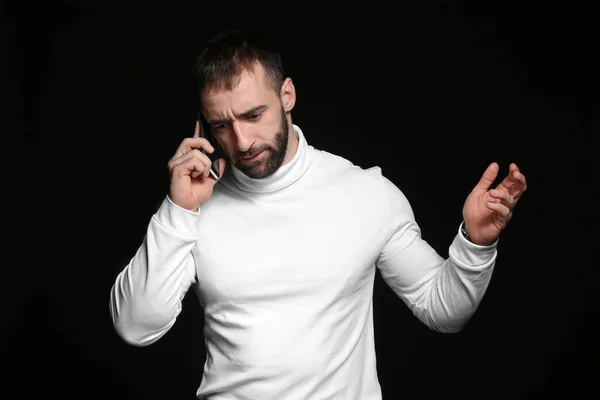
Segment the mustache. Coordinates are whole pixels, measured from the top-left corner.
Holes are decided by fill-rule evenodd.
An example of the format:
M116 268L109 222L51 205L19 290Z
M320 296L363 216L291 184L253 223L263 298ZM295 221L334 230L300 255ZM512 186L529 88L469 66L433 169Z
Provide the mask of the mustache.
M262 149L261 149L250 152L250 151L247 152L239 155L240 158L249 158L254 156L262 152L262 151L269 150L269 148L267 147Z

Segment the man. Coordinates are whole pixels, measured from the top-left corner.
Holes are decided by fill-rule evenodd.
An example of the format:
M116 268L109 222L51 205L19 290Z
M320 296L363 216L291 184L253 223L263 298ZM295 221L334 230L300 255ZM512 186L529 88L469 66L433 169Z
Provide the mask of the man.
M492 276L498 238L512 216L514 205L526 189L525 178L513 163L508 175L496 189L489 189L498 173L498 165L492 162L466 200L463 210L464 221L450 245L448 259L444 259L422 239L407 198L376 167L365 170L340 157L311 147L299 127L292 124L291 112L296 100L293 81L285 77L280 58L249 35L235 31L218 35L200 56L197 66L201 111L226 156L220 163L221 177L218 181L209 176L210 160L205 154L215 151L200 134L198 124L193 138L185 138L168 164L171 178L169 192L149 224L146 237L135 255L117 278L111 292L110 310L117 332L129 343L143 347L156 341L172 327L181 308L181 301L190 286L196 291L205 313L206 365L197 395L198 399L329 399L360 400L381 399L375 360L372 297L376 267L387 283L425 325L440 332L458 332L476 311Z

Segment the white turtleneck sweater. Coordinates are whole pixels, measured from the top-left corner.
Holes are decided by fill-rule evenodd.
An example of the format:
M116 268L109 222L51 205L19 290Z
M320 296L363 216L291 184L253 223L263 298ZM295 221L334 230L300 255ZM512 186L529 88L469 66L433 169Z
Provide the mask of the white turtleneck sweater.
M190 286L194 289L204 310L207 357L197 397L214 400L376 400L382 398L377 376L373 326L373 287L376 268L391 288L423 323L432 329L447 332L457 332L474 313L488 286L495 262L497 242L490 246L481 246L468 242L458 231L449 248L449 258L444 259L423 240L409 203L401 191L375 167L365 170L342 158L309 146L299 126L292 125L300 141L294 158L267 179L252 180L230 164L210 199L195 212L178 207L167 196L150 221L143 242L129 263L117 277L110 296L110 310L117 332L127 343L144 346L155 342L173 326L181 309L182 299Z

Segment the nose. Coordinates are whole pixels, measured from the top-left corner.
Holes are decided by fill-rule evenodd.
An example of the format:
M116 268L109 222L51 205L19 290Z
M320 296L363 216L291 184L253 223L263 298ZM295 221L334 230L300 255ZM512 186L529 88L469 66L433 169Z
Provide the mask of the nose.
M243 153L247 152L250 147L252 146L253 142L249 135L242 132L242 128L237 120L232 124L233 128L235 140L236 149Z

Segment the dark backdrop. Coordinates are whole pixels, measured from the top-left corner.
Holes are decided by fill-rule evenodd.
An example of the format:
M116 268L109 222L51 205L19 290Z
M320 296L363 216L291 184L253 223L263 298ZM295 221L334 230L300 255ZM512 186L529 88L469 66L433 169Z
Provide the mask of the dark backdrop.
M459 335L434 333L418 322L378 276L375 288L375 326L379 376L385 399L449 397L474 398L522 398L561 393L577 397L587 391L597 392L597 339L591 325L598 313L596 243L597 174L592 141L600 129L599 84L594 79L600 69L593 23L599 18L597 6L567 2L552 4L523 2L484 7L482 2L438 2L417 6L371 1L336 7L297 1L287 6L256 2L241 5L223 1L133 2L67 0L55 1L4 2L1 19L3 116L3 218L5 255L2 265L2 324L3 398L192 399L199 384L204 362L202 308L190 292L176 326L160 341L144 349L127 346L113 332L108 309L109 291L114 279L139 247L151 216L166 194L168 179L167 162L181 140L193 132L196 102L191 71L194 58L210 36L225 28L251 27L271 30L282 46L287 71L296 84L298 100L292 116L312 145L347 158L365 168L376 165L408 196L425 237L444 257L461 220L462 203L490 161L499 161L503 178L511 161L519 164L530 185L499 245L499 256L492 282L477 314Z

